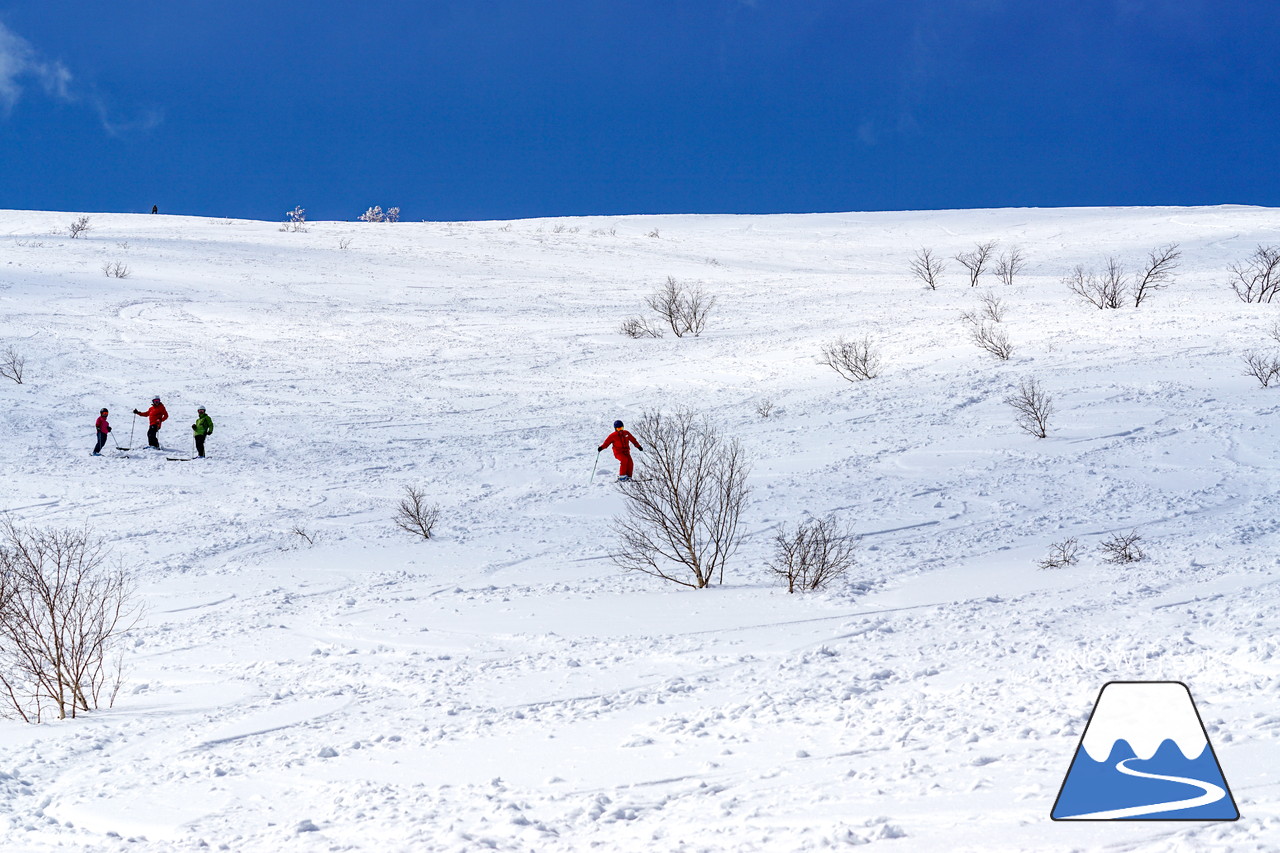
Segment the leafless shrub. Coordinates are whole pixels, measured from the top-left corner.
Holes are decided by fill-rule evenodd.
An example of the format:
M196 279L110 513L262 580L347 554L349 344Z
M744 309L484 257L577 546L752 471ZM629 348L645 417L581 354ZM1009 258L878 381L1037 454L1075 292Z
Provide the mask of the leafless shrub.
M650 238L659 238L660 234L659 233L659 229L655 227L649 232L645 235Z
M413 486L404 486L405 497L399 502L394 520L397 527L404 531L427 539L431 538L433 528L438 520L441 508L438 504L427 504L425 492Z
M1048 556L1037 564L1043 569L1057 569L1077 564L1080 545L1077 538L1073 537L1051 545Z
M786 580L789 594L798 590L816 590L824 588L832 581L845 575L854 563L856 536L848 526L837 523L833 518L816 518L800 523L794 532L789 532L783 524L774 537L774 557L766 564L773 573Z
M304 233L308 231L306 223L305 210L299 206L295 206L295 209L286 212L286 219L284 223L278 230L284 232L295 232Z
M299 537L301 540L305 541L308 546L314 546L317 534L308 530L300 525L294 525L291 530L292 534Z
M0 686L7 714L35 724L51 713L63 719L113 703L122 679L121 659L115 646L137 618L133 580L123 568L107 568L105 547L86 529L47 529L21 528L8 518L0 522L0 671Z
M1136 309L1154 292L1166 288L1174 279L1174 274L1179 265L1181 254L1177 244L1170 244L1149 252L1140 274L1136 276L1132 288L1133 305Z
M819 363L831 368L847 381L854 382L872 379L878 376L882 367L882 362L879 349L873 343L868 335L859 341L849 341L841 337L830 343L823 346Z
M507 233L512 231L512 224L508 222L496 230L501 231L499 232Z
M1138 544L1142 538L1135 529L1126 534L1116 533L1100 544L1100 550L1104 553L1103 561L1112 564L1125 564L1140 561L1145 558L1145 553Z
M621 332L628 337L635 339L644 338L661 338L663 334L662 329L644 317L638 316L632 316L623 321L621 328Z
M552 233L558 234L566 232L567 227L563 224L556 224L552 229Z
M704 329L710 312L716 301L715 297L708 297L699 285L689 288L679 283L672 277L668 277L665 285L648 298L647 303L670 327L677 337L683 337L686 333L698 337Z
M338 248L345 251L349 248L352 242L352 238L339 238L338 243Z
M71 239L77 239L81 234L92 230L89 216L81 216L72 222L68 228Z
M1069 288L1088 303L1099 309L1116 309L1124 304L1128 281L1122 265L1115 257L1108 257L1105 271L1100 275L1079 265L1073 271L1065 280Z
M25 357L18 352L15 347L9 345L0 356L0 377L8 378L19 384L23 384L23 380L25 368Z
M1274 321L1269 330L1269 334L1273 340L1280 344L1280 321Z
M971 338L976 345L1001 360L1008 360L1014 349L1007 332L1003 327L988 321L980 321L971 327Z
M105 276L121 279L125 279L130 277L131 272L128 266L118 260L114 262L105 262L102 266L102 270Z
M1015 247L1000 254L993 272L1005 285L1012 285L1014 277L1022 272L1026 265L1025 257L1019 248Z
M709 265L718 267L722 265L717 258L709 257L704 260Z
M1249 303L1270 303L1280 289L1280 248L1259 246L1250 257L1243 262L1233 264L1229 267L1232 277L1230 283L1233 290L1242 301Z
M706 419L686 410L667 415L660 412L644 413L634 430L645 444L645 465L637 478L619 486L625 509L612 523L619 542L612 561L624 570L637 571L692 588L704 588L714 581L722 583L726 563L740 545L739 521L749 491L746 482L750 464L738 440L726 438Z
M930 248L920 248L911 261L909 267L912 274L919 279L931 290L936 290L939 283L939 278L945 269L945 262L940 258L934 256Z
M1280 355L1274 354L1264 354L1253 350L1245 353L1242 357L1246 365L1246 374L1255 377L1264 388L1269 387L1270 383L1280 377Z
M762 399L756 403L755 410L757 415L762 418L769 418L777 412L777 408L774 402L768 399Z
M1006 315L1007 306L1001 298L991 291L987 291L979 297L982 308L977 311L966 311L961 314L962 319L974 325L978 325L984 322L1001 323Z
M130 244L126 241L120 241L116 243L117 247L121 249L126 251L130 248Z
M979 277L986 267L997 245L995 241L979 243L972 252L956 254L955 259L965 267L969 274L970 286L976 286Z
M1017 415L1016 423L1022 430L1038 438L1046 438L1048 421L1054 410L1052 399L1034 378L1027 377L1020 380L1019 385L1003 401L1013 407Z

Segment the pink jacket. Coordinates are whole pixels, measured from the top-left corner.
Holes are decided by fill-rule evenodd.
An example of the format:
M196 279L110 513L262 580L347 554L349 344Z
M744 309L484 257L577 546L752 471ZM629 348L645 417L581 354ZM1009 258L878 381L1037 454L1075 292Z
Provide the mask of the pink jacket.
M96 428L99 433L110 433L111 428L105 415L100 415L95 424Z

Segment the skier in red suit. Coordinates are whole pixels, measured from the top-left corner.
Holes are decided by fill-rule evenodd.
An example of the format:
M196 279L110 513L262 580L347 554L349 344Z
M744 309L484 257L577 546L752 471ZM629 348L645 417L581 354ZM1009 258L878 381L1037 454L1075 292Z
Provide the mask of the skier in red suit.
M643 448L633 435L625 429L622 421L618 420L614 422L614 432L610 434L598 448L599 453L607 447L612 447L612 452L620 464L618 480L622 482L630 481L633 469L633 462L630 452L630 445L634 444L637 450L643 452Z
M134 409L133 413L138 416L149 418L149 427L147 433L149 446L159 450L158 431L169 416L159 397L154 397L150 407L145 412Z

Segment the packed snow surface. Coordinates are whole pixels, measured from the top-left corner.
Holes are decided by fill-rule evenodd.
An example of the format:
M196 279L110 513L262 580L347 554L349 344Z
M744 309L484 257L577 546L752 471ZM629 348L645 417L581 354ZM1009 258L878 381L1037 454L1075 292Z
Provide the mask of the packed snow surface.
M0 510L39 528L89 525L137 575L144 615L128 636L125 685L112 709L36 726L0 719L0 838L6 851L811 851L869 843L891 850L1275 850L1280 841L1279 391L1245 374L1242 352L1275 353L1280 306L1241 303L1229 286L1229 266L1280 240L1280 211L1221 207L740 216L657 216L459 223L310 223L305 233L251 221L91 214L92 231L70 240L71 213L0 212L0 343L26 355L26 382L0 381ZM612 458L595 454L614 420L684 408L706 415L752 457L744 541L720 585L694 591L615 567L611 520L623 507ZM1048 815L1100 689L1110 680L1180 680L1189 686L1243 817L1235 823L1052 823ZM789 595L768 568L776 527L831 513L859 533L856 568L826 592ZM1176 280L1137 309L1096 310L1062 283L1074 266L1101 270L1111 255L1135 272L1151 250L1174 242L1183 254ZM618 329L669 276L717 299L703 335L630 340ZM948 259L988 240L1024 252L1029 266L1008 286L987 273L973 289L955 259L931 291L907 271L918 248ZM141 446L146 424L130 413L159 394L174 416L160 433L168 452L90 453L98 409L109 406L116 441ZM881 376L851 384L817 361L824 344L867 337L882 351ZM965 319L987 290L1003 301L1013 357L1002 362L973 345ZM1044 440L1020 430L1005 398L1022 378L1038 380L1055 406ZM417 541L392 526L393 507L410 484L442 508L434 539ZM1124 566L1103 562L1101 542L1137 530L1147 558ZM215 420L207 461L166 462L187 453L197 404ZM1051 544L1078 539L1078 564L1041 570Z

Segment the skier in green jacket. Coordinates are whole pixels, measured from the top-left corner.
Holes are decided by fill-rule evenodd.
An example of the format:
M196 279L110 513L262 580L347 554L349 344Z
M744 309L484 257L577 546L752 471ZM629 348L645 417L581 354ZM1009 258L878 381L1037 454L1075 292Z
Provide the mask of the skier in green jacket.
M205 458L205 438L212 433L213 427L213 423L210 417L206 412L205 407L201 406L197 410L198 415L196 421L192 426L197 453L200 458Z

